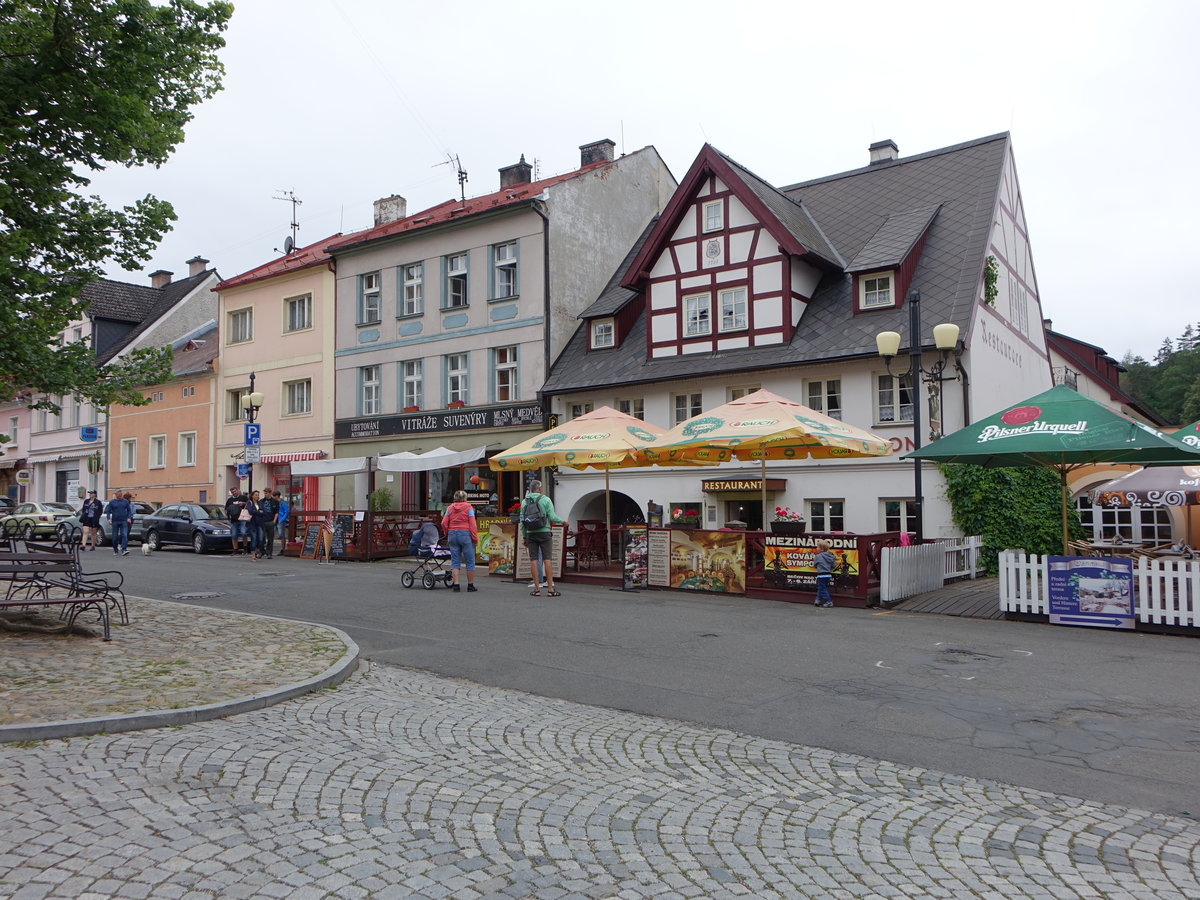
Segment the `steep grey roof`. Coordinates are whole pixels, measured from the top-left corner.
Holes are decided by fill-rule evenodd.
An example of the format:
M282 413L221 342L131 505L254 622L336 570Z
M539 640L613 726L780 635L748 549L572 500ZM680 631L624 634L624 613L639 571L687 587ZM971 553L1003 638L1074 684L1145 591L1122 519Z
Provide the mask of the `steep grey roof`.
M102 350L97 357L97 364L105 364L180 302L192 293L207 279L215 275L214 269L205 271L171 282L160 289L104 279L98 279L85 285L81 297L88 301L88 314L94 319L99 318L137 324L118 341Z
M899 265L926 229L940 208L938 204L904 212L890 214L877 232L867 242L847 267L847 271L854 273L885 269Z
M922 292L923 344L932 345L931 325L951 321L967 333L983 265L1009 137L1005 132L939 150L785 187L783 193L801 203L843 260L855 260L895 214L897 234L915 219L918 211L939 207L930 227L911 284ZM832 272L824 274L788 345L655 359L647 359L644 313L617 349L587 352L585 330L580 328L554 363L542 392L555 393L626 383L642 383L780 366L789 366L876 355L875 334L888 329L907 335L909 310L904 306L855 315L853 311L853 274Z
M730 166L734 167L752 192L803 245L826 260L844 269L845 262L817 223L797 198L791 198L720 151L716 151Z

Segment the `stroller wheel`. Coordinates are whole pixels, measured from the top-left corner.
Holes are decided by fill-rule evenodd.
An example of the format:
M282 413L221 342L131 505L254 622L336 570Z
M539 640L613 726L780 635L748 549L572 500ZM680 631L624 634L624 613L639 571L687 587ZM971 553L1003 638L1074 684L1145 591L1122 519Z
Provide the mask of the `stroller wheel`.
M401 583L404 588L412 588L415 581L414 574L410 571L404 571L401 576Z
M444 573L443 579L445 587L451 587L453 584L453 573L448 571Z
M432 573L426 573L423 575L422 582L423 587L428 590L432 590L435 586L435 579Z

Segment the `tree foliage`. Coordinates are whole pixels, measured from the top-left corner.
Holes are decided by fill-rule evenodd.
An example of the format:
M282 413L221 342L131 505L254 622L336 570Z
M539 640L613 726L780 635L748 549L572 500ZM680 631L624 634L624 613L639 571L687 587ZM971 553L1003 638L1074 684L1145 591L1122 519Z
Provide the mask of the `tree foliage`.
M161 165L181 141L193 107L219 90L222 68L216 56L232 7L229 3L173 0L158 6L148 0L0 0L0 271L0 397L28 387L40 395L72 395L99 405L143 402L137 387L170 377L170 352L163 349L141 351L99 370L87 346L60 346L60 332L84 313L79 294L110 260L130 269L144 263L175 217L169 204L150 195L122 209L109 208L99 197L84 195L92 174L109 166Z
M1057 472L1041 467L988 468L969 465L939 464L939 469L944 476L954 524L966 534L980 534L984 542L981 557L989 574L998 574L998 554L1004 549L1022 549L1030 553L1048 555L1062 553L1062 514L1060 481ZM1073 538L1082 538L1085 532L1072 505L1068 510L1069 535Z
M1129 353L1121 362L1126 371L1122 376L1121 384L1125 390L1163 417L1168 423L1181 425L1200 419L1200 329L1190 323L1175 340L1165 339L1151 362Z

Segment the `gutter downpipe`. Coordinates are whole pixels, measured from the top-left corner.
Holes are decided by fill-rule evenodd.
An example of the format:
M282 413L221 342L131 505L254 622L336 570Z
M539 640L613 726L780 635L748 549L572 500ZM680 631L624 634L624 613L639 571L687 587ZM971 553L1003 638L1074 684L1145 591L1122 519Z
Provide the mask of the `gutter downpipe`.
M551 365L550 342L551 308L550 233L550 221L543 207L545 201L535 198L530 202L530 209L542 219L543 250L543 377L547 380ZM543 473L544 486L550 489L546 491L553 503L556 484L552 474ZM549 420L549 407L546 398L539 389L539 398L541 402L544 422Z

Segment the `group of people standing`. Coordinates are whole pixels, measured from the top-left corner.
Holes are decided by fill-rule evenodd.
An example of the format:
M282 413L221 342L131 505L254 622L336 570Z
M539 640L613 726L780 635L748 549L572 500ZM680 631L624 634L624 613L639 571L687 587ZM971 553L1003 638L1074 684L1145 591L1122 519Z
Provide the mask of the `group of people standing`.
M246 494L237 487L230 487L230 495L225 502L225 510L230 522L233 556L246 555L253 559L270 558L274 556L276 532L281 534L290 512L289 504L282 496L280 491L268 492L263 495L256 490Z
M96 490L90 490L79 512L79 520L82 532L81 549L95 551L97 547L97 539L102 540L101 519L107 517L110 523L113 551L115 555L128 555L128 542L130 529L134 520L134 509L132 503L132 494L116 491L113 498L106 507L98 498Z

